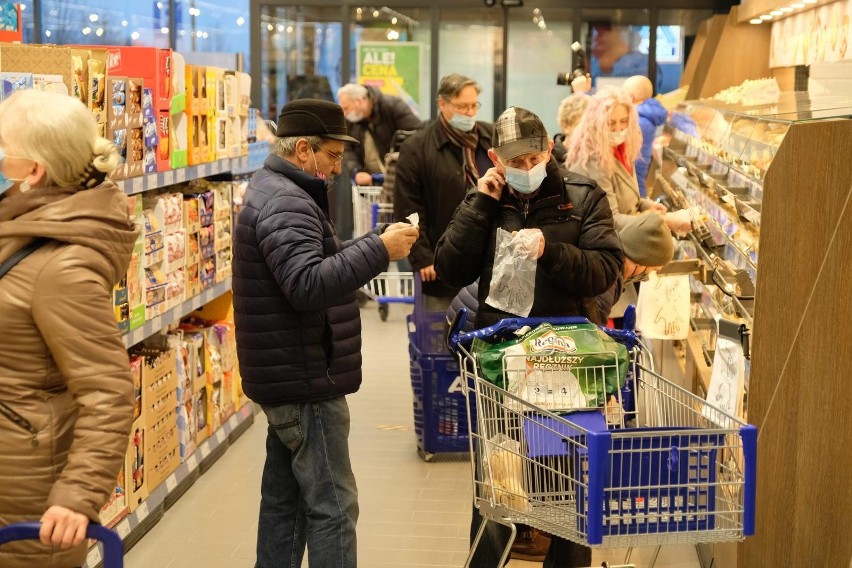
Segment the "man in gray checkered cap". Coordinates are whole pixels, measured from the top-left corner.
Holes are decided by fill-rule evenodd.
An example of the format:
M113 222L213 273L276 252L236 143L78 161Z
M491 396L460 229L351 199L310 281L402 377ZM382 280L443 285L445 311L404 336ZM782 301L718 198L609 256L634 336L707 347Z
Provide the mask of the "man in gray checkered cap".
M511 233L526 229L542 233L536 259L535 289L527 291L534 297L529 317L582 316L597 324L606 324L607 314L601 312L595 297L607 291L616 281L622 269L624 257L606 195L595 181L561 168L551 154L553 145L540 118L530 111L519 107L509 107L496 121L492 148L488 155L494 165L479 179L477 191L470 193L456 211L452 221L436 246L434 264L438 277L451 286L465 287L479 278L477 328L489 326L504 318L515 316L487 304L494 265L498 227ZM509 529L495 523L489 523L470 566L495 568L509 537ZM554 538L544 564L545 568L571 568L591 565L591 551L585 547ZM479 514L475 511L472 526L472 539L479 524Z

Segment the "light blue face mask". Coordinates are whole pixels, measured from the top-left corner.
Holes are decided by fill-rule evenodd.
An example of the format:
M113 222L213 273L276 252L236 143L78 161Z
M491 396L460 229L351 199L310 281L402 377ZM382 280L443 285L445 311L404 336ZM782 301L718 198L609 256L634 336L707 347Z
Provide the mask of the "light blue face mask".
M468 132L472 130L476 123L476 116L470 116L458 113L454 113L448 123L453 127L464 132Z
M16 180L12 180L6 177L2 171L2 167L0 167L0 197L9 189L13 187ZM2 166L2 162L5 157L4 151L0 148L0 166Z
M505 166L505 175L506 183L512 188L518 192L524 194L531 194L538 190L546 176L546 170L547 160L544 160L529 170L525 170L513 167Z

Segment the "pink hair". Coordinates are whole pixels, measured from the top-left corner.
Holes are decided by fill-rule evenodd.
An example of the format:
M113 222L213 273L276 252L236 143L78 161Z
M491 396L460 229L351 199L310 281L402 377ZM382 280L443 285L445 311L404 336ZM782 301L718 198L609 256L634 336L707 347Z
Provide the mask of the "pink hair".
M628 110L628 134L626 142L626 158L633 165L641 152L642 136L638 121L638 113L630 95L621 89L607 88L596 93L591 99L582 119L572 134L565 162L566 168L580 167L586 170L590 162L596 162L605 176L612 177L615 166L615 159L609 137L609 123L610 113L616 105L625 105Z

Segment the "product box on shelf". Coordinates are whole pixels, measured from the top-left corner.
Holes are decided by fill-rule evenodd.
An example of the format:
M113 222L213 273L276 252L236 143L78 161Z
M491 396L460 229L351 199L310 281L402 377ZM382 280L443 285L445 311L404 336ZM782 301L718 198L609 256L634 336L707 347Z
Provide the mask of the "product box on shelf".
M167 279L166 304L168 309L172 308L180 304L187 298L186 291L186 277L184 268L180 268L168 274Z
M21 43L23 40L23 33L22 16L21 12L23 4L4 2L0 7L0 16L3 24L0 28L0 42L8 42Z
M172 95L170 111L171 115L171 154L170 158L172 168L176 169L188 166L188 117L187 106L188 102L186 72L186 65L183 56L176 52L172 53Z
M222 282L227 278L232 276L232 252L230 248L228 248L217 252L216 257L216 267L214 279L216 283Z
M133 415L134 421L138 419L142 416L143 400L142 375L143 357L139 356L139 355L129 354L129 362L134 388L133 392L134 396L134 411Z
M208 388L206 384L194 392L193 402L194 422L196 430L196 444L199 445L209 437L210 433L208 423Z
M149 491L147 482L146 455L145 446L147 433L144 418L140 417L133 422L130 433L128 449L125 459L125 488L127 495L128 507L131 514L148 497Z
M168 234L165 236L166 259L166 271L170 273L184 267L186 263L186 243L187 237L184 228Z
M214 225L214 245L215 251L219 252L231 248L232 238L231 219L229 216L216 221Z
M157 115L153 105L153 90L150 88L143 88L142 94L143 106L143 120L144 154L143 165L145 174L156 173L157 169L156 156L157 149L159 145L159 138L157 120Z
M70 94L84 103L93 114L98 125L99 135L106 137L107 108L106 95L107 91L105 83L108 78L106 73L108 53L106 49L100 48L71 48L71 55L73 70L73 88Z
M201 198L197 195L184 195L183 202L183 227L186 229L187 233L197 233L201 226L200 219L200 204Z
M125 466L122 466L117 477L115 486L107 502L101 509L99 513L100 523L104 526L112 528L121 520L128 515L130 511L126 488L126 479Z
M206 68L207 84L208 110L207 116L211 135L208 141L208 161L214 161L226 157L223 153L226 141L221 139L224 133L219 118L226 118L225 113L224 69L210 66Z
M171 409L168 415L160 420L149 428L148 437L152 444L146 448L146 458L148 462L148 483L150 488L154 489L164 482L167 477L176 470L180 463L179 446L179 439L177 427L177 407Z
M211 189L214 193L213 206L214 204L214 220L225 219L230 219L232 215L232 182L216 182L211 184Z
M165 312L167 308L166 299L168 283L168 277L156 266L145 269L146 279L146 288L145 313L146 321Z
M185 282L185 289L186 297L191 298L201 293L202 289L200 278L200 261L197 260L191 263L188 263L184 270Z
M204 259L209 258L215 255L216 228L215 225L209 225L201 228L198 234L199 236L199 247L201 258Z
M202 290L212 287L216 282L216 256L204 259L200 263L200 279Z
M122 278L115 286L113 290L113 301L116 319L119 329L122 334L127 333L130 329L130 313L128 301L128 288L127 273L125 273Z
M72 50L68 47L33 45L9 44L0 44L0 72L31 73L35 71L42 75L60 75L65 88L65 92L71 95L74 91L74 70L72 64Z
M200 249L200 244L199 240L200 236L200 232L186 233L186 265L196 264L201 260Z
M164 224L165 231L168 235L184 228L183 221L183 195L179 193L165 193L160 198L163 204Z

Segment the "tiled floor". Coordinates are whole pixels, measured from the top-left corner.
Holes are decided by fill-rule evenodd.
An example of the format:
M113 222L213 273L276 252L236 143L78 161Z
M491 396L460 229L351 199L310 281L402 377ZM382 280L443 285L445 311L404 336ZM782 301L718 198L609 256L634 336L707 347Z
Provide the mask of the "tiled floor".
M353 421L350 442L360 497L361 514L358 526L359 564L362 568L400 568L417 566L462 567L467 554L470 516L470 466L464 456L425 463L416 454L404 317L408 306L391 305L388 322L380 322L374 304L364 308L364 382L360 392L348 398ZM194 485L126 557L126 568L250 568L254 565L260 478L264 459L265 421L262 414L256 416L256 423ZM657 568L699 568L694 550L688 546L664 547L657 563ZM624 560L624 551L595 551L594 560L598 566L605 560L615 562ZM653 549L638 549L632 557L638 568L645 568ZM512 560L509 568L530 568L540 564Z

